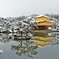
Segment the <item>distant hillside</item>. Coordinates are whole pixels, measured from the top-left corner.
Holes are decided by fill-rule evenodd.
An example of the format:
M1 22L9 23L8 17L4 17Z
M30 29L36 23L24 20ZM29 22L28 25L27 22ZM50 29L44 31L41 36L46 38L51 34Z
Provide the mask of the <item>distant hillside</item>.
M59 15L57 14L46 14L46 16L50 16L48 17L59 19Z

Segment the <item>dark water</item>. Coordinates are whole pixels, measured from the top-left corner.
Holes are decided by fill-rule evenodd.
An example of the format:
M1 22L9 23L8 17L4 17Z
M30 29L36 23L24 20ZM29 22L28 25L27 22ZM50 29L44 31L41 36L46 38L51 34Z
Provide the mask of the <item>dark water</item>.
M54 38L57 40L53 41L55 43L51 43L51 44L44 47L38 46L35 44L34 45L35 40L14 40L14 36L11 34L0 34L0 50L3 50L3 53L0 53L0 59L59 59L59 45L58 38L59 34L58 36L56 33Z

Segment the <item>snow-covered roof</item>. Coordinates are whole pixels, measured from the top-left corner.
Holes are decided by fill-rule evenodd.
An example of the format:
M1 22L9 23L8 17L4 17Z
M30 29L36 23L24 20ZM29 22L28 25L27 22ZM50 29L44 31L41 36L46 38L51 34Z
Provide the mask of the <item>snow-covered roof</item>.
M35 17L40 17L44 16L45 17L49 17L45 15L39 15Z

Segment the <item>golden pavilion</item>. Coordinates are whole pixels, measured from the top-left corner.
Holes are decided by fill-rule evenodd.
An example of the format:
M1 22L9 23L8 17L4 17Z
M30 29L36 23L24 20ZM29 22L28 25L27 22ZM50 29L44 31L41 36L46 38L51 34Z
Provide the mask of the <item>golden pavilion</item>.
M41 16L36 16L35 19L37 23L38 24L33 25L36 26L40 29L38 30L48 30L48 27L52 27L53 26L53 22L49 21L49 17L48 17L44 15L39 15Z

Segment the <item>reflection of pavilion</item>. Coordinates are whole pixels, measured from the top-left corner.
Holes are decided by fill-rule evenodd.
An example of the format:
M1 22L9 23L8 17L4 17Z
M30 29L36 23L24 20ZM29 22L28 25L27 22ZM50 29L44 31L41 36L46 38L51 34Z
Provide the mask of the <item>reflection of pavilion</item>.
M48 36L49 35L45 36L46 37L39 35L41 36L33 36L32 38L37 46L42 46L43 47L49 45L58 45L59 43L59 35L54 33L56 35Z
M45 42L39 41L34 43L38 46L39 46L43 47L49 45L48 42Z
M33 36L32 39L35 40L35 44L38 46L42 46L43 47L48 45L53 41L54 37L45 37L37 36Z
M24 54L24 55L29 57L33 57L33 55L37 55L38 52L37 51L38 46L34 45L34 43L32 41L28 40L19 40L19 45L12 45L11 48L12 50L16 50L16 54L20 56Z
M32 39L35 40L47 42L53 40L53 37L43 37L37 36L33 36Z

